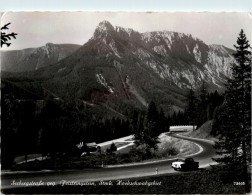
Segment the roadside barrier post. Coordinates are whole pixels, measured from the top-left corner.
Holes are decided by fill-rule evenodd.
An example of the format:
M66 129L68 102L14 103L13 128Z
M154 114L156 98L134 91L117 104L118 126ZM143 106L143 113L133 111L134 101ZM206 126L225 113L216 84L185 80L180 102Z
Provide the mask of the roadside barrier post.
M158 176L158 168L156 168L156 173Z

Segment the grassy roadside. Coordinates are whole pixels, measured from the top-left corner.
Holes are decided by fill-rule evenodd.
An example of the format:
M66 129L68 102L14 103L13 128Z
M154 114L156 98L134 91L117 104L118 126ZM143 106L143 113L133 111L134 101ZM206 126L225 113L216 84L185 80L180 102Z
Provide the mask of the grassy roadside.
M197 171L175 173L175 174L153 176L149 177L135 178L123 180L110 181L102 182L103 181L95 182L90 182L92 185L62 185L38 187L23 188L15 189L4 190L3 193L77 193L94 193L99 194L116 193L125 194L129 193L142 194L153 194L151 193L160 194L244 194L244 185L234 185L234 182L243 182L238 176L228 180L223 177L223 173L219 172L214 169L210 168L209 170L201 169Z

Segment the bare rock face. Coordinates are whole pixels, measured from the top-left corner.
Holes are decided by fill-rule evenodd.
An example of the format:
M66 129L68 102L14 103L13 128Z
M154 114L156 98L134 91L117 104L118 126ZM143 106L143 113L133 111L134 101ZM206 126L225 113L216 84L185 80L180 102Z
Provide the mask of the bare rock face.
M224 86L226 78L231 76L231 72L230 65L233 61L232 50L220 45L208 45L189 34L180 33L168 31L161 31L141 33L137 32L132 29L127 29L120 27L114 27L107 21L102 21L97 27L93 36L88 43L84 45L82 49L86 51L85 47L91 47L93 53L106 55L106 57L113 56L120 59L134 58L140 60L143 68L150 67L161 79L170 81L182 89L191 87L198 88L204 80L211 88L221 90Z

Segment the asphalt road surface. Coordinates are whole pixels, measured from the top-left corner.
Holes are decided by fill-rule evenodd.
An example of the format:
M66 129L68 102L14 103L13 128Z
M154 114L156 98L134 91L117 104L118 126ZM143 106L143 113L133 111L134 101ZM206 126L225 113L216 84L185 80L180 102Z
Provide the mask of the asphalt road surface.
M59 171L45 172L27 173L9 174L3 174L1 177L1 181L2 189L13 188L18 187L10 184L15 180L15 182L32 182L30 181L37 182L42 181L45 183L50 182L54 182L58 184L63 180L69 181L88 182L92 181L113 180L130 178L148 176L152 175L156 175L156 169L158 169L158 174L174 173L175 171L171 168L171 164L174 160L170 159L152 163L135 165L131 166L114 167L104 168L97 168L78 170ZM201 152L197 154L190 156L194 158L194 160L199 162L200 168L208 166L213 163L212 158L215 154L215 150L213 148L213 143L209 142L209 141L192 138L187 137L183 137L180 135L173 135L174 137L183 139L191 141L201 146Z

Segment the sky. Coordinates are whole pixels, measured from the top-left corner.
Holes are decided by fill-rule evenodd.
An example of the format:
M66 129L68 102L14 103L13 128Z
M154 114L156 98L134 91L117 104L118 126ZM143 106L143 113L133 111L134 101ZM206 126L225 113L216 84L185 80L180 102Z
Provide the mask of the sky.
M208 44L220 44L230 48L233 48L240 30L243 28L251 44L252 25L251 27L251 16L247 13L239 13L231 12L229 13L189 12L114 12L73 12L7 12L2 15L1 22L1 26L11 21L10 30L19 34L16 40L12 40L12 45L8 48L4 47L3 50L7 49L12 50L43 46L49 42L57 44L64 43L71 43L83 45L85 43L92 37L96 27L101 21L106 20L110 22L114 26L119 26L127 28L132 28L137 31L141 32L158 31L163 30L180 32L193 35Z
M187 12L192 11L203 12L201 11L220 12L224 11L227 12L252 12L252 0L136 0L72 0L60 0L60 4L58 0L45 0L41 1L29 0L0 0L0 11L35 11L33 10L42 11L78 11L82 10L87 11L145 11L185 11Z

